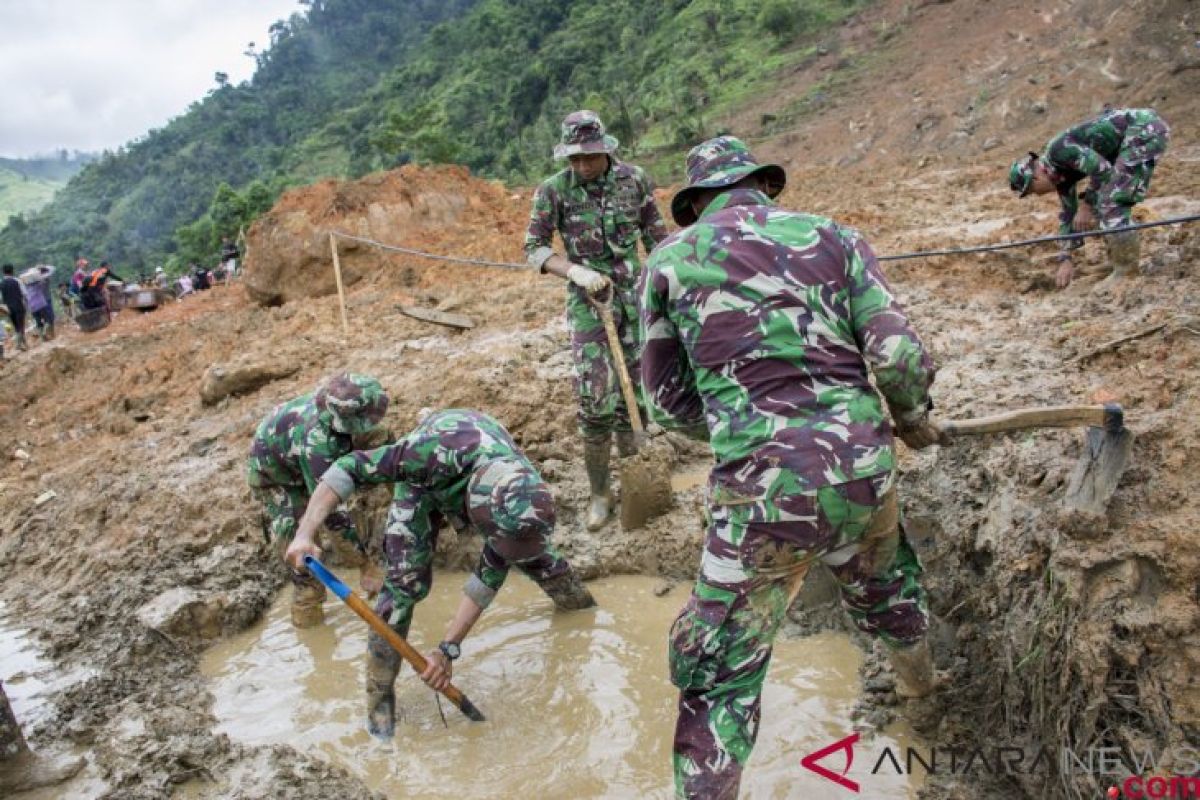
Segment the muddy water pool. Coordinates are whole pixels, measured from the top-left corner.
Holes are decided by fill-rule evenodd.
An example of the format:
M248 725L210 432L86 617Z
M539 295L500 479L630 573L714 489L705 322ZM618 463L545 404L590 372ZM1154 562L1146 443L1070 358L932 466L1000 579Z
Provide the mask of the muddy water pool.
M398 721L395 739L385 743L369 737L363 726L364 625L334 598L327 601L325 626L296 632L288 620L290 589L282 591L262 623L208 651L200 667L211 682L219 731L247 744L288 744L333 760L388 797L670 798L670 748L675 716L675 692L666 677L666 633L688 592L683 583L661 598L654 594L661 580L642 576L609 577L588 583L600 607L584 611L556 614L550 601L524 576L513 575L465 643L454 681L488 717L487 723L470 723L445 701L445 728L432 695L406 666L397 684ZM826 634L778 642L765 694L762 728L743 786L743 798L824 797L840 789L800 767L800 757L852 732L850 713L856 699L860 653L845 636ZM439 571L430 596L418 606L410 639L423 653L438 641L459 597L464 574ZM874 798L909 798L916 789L903 776L869 775L870 766L857 760L849 774L865 775ZM901 748L914 743L902 730L875 741Z

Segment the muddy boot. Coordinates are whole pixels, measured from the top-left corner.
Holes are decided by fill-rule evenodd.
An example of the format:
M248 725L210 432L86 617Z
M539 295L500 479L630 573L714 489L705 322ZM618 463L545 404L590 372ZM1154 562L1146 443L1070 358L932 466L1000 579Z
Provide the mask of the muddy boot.
M605 436L602 440L585 440L584 447L585 466L590 487L591 497L586 524L589 531L599 530L607 521L612 512L614 501L610 485L610 446L609 437Z
M928 641L923 638L917 645L904 649L888 649L889 659L896 674L896 695L905 702L905 717L916 732L928 735L935 732L941 720L941 709L934 696L939 683Z
M383 638L372 632L368 639L368 653L366 677L367 709L367 730L372 736L382 739L389 739L394 735L395 719L395 694L394 685L401 666L400 657Z
M596 605L594 598L575 572L572 570L562 575L551 578L539 583L540 587L555 603L557 610L577 610L592 607Z
M46 339L50 341L54 340L55 336L55 327L53 323L48 323L46 330Z
M84 763L82 758L53 757L33 753L29 748L12 711L2 684L0 682L0 796L56 785L69 779L79 772Z
M636 454L639 450L638 435L632 431L618 431L615 435L616 444L619 457L626 458Z
M1126 233L1116 234L1106 237L1106 244L1109 262L1112 268L1111 274L1096 286L1095 290L1106 291L1114 287L1125 279L1134 275L1138 272L1140 257L1140 239L1135 231Z
M323 585L315 578L307 574L298 574L294 573L292 578L293 586L293 592L291 612L292 622L295 628L308 628L318 626L324 622L323 609L322 605L325 599L326 591Z

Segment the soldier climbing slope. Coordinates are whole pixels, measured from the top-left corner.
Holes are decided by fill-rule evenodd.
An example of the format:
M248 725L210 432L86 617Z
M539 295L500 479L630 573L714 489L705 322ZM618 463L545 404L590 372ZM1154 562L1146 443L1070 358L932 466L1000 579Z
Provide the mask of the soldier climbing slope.
M291 542L309 498L326 470L339 458L353 451L353 438L371 432L382 422L389 400L377 380L368 376L340 372L327 379L312 393L306 394L273 409L258 426L247 464L247 482L263 505L263 534L279 543L280 550ZM309 627L323 622L322 604L326 593L324 586L306 572L293 570L292 622L298 627ZM355 545L365 557L366 552L347 510L341 509L326 520L327 527ZM378 567L369 559L363 574L363 590L377 592L382 581Z
M1049 141L1043 155L1032 152L1012 164L1009 174L1010 188L1020 196L1057 192L1060 202L1060 234L1093 230L1098 224L1107 230L1131 224L1133 206L1145 200L1156 163L1166 150L1170 136L1169 127L1153 109L1110 109L1095 117L1058 134ZM1126 277L1137 268L1140 255L1140 241L1136 231L1104 236L1112 271L1109 281ZM1082 238L1062 242L1056 279L1059 289L1069 286L1074 274L1071 252L1084 244ZM1075 185L1085 178L1089 179L1080 205Z
M920 565L899 525L892 424L867 376L870 366L901 439L915 448L936 443L939 433L927 418L934 367L879 270L873 251L857 233L822 217L782 210L771 200L783 190L787 176L778 165L759 165L740 139L719 136L692 149L687 158L688 184L672 199L672 216L684 228L667 239L651 255L641 282L642 379L651 416L666 427L688 430L704 420L716 462L709 479L708 523L699 577L669 636L670 675L680 692L673 760L677 795L688 798L733 799L757 735L762 689L778 627L813 561L823 561L837 580L845 608L861 630L883 638L898 676L898 692L907 697L927 696L935 686Z
M600 529L613 509L609 466L613 431L620 456L633 455L637 447L609 352L609 347L598 309L589 298L611 297L613 314L630 375L637 381L637 325L636 284L641 267L637 249L639 238L648 252L668 234L653 197L653 184L641 169L614 159L617 143L594 112L583 110L568 115L562 123L561 140L554 150L555 159L569 159L569 167L547 179L536 190L525 246L530 265L568 280L567 315L574 361L574 386L579 403L578 424L584 443L584 458L592 497L586 523L590 530ZM557 229L568 256L557 255L551 247L553 234Z
M285 558L298 569L306 554L321 554L313 539L317 528L337 504L363 485L393 483L394 494L387 521L384 548L388 564L385 582L375 612L403 637L407 636L415 606L430 592L436 537L446 521L459 531L473 527L486 539L476 567L464 587L464 595L439 647L428 654L429 666L421 679L437 690L448 684L464 638L503 585L511 567L517 567L540 586L560 609L571 610L594 606L594 600L568 562L549 544L556 517L550 489L498 420L470 410L447 410L431 414L395 444L342 457L324 473ZM400 668L400 657L380 635L369 634L367 683L368 731L381 738L394 733L395 699L394 684Z

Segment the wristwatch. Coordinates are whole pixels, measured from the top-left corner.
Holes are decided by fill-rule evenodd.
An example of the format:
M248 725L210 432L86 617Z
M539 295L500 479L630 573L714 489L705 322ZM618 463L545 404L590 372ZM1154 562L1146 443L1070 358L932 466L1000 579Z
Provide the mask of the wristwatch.
M456 642L446 641L442 641L438 646L438 648L446 658L452 662L459 658L461 654L460 644Z

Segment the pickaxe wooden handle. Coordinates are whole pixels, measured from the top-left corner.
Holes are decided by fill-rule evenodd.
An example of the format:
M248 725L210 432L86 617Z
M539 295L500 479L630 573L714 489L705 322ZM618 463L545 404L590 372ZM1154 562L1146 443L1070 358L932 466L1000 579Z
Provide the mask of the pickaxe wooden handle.
M978 435L1037 428L1090 426L1101 427L1107 432L1115 434L1124 431L1123 411L1120 405L1111 403L1102 405L1059 406L1019 409L991 416L972 419L941 421L937 423L942 433L949 436Z

